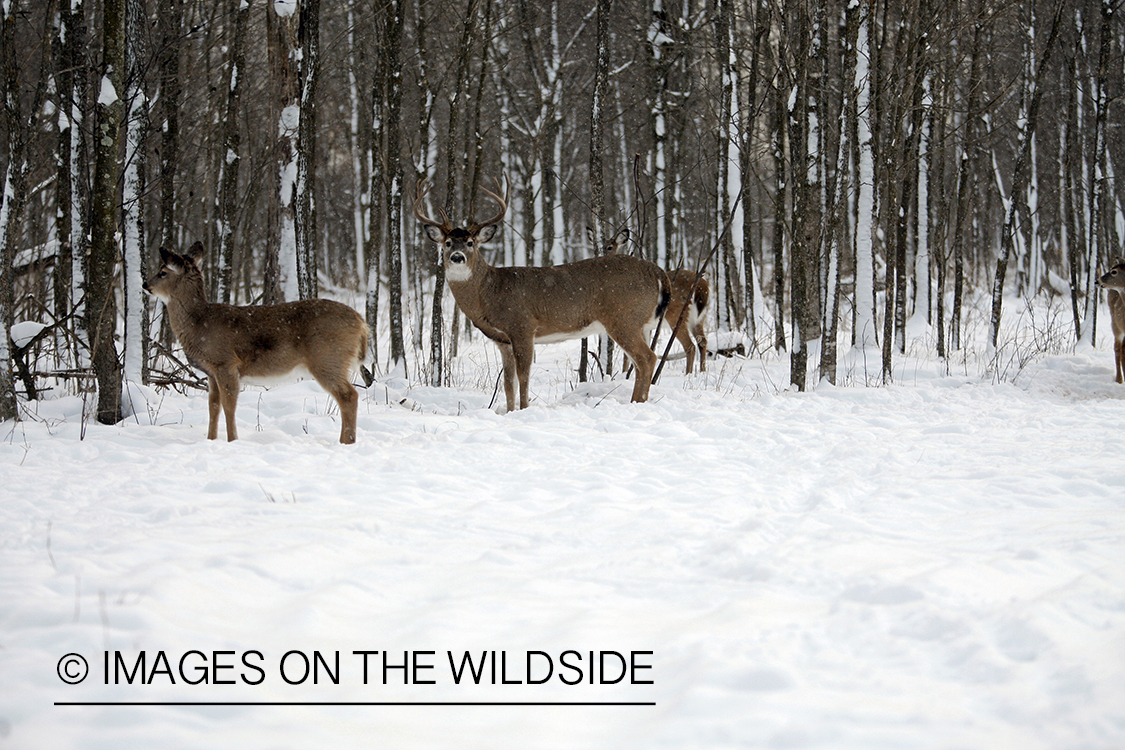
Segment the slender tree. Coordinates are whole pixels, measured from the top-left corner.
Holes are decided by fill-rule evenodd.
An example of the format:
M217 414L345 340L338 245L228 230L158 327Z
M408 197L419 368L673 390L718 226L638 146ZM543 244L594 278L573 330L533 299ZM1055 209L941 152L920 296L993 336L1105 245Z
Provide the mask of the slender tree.
M121 370L115 343L117 308L114 286L114 270L119 256L116 238L117 222L117 183L120 175L119 140L124 104L121 94L124 82L125 42L125 0L105 0L103 12L102 57L96 110L94 179L91 197L91 247L86 292L87 303L86 326L92 349L92 361L98 389L97 420L104 424L115 424L120 418L121 388Z
M1044 84L1045 73L1060 31L1064 0L1059 0L1051 24L1044 50L1032 85L1033 89L1025 117L1020 118L1025 124L1020 130L1018 152L1016 158L1006 218L1001 236L1001 244L992 291L992 309L989 344L996 349L1002 313L1004 282L1015 239L1017 211L1024 212L1024 221L1031 222L1027 207L1023 200L1030 177L1030 160ZM1112 3L1103 1L1103 45L1108 48L1108 24L1105 20L1107 14L1112 17ZM1095 161L1102 158L1101 151L1095 146ZM1099 104L1104 107L1104 99L1099 97ZM1100 143L1099 136L1095 135L1095 144ZM1103 61L1106 52L1103 46ZM1104 77L1099 79L1104 85Z
M295 158L296 166L296 181L293 185L294 219L294 246L297 292L300 299L314 299L318 296L317 229L317 215L315 198L317 179L316 159L317 109L317 91L320 72L320 0L300 0L298 16L298 92L297 137Z
M246 63L246 35L251 6L250 0L226 0L227 15L235 20L225 80L226 86L225 115L222 122L223 156L220 161L217 193L218 197L217 214L219 246L215 271L217 278L217 300L228 305L232 300L235 227L238 201L240 167L242 162L242 149L240 119L242 94L245 87Z

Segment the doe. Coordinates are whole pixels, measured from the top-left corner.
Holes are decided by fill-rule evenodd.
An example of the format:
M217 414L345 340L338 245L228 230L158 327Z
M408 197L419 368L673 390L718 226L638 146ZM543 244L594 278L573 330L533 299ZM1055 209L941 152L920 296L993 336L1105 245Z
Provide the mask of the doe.
M320 299L261 306L237 306L207 302L200 265L205 249L198 241L183 256L160 248L161 268L142 288L164 302L171 328L190 362L208 375L209 405L208 439L217 439L220 407L225 414L227 441L237 440L235 413L241 383L269 382L295 375L311 375L339 404L342 425L339 442L349 444L356 441L358 394L349 377L367 355L368 326L357 312L342 303Z
M1107 299L1110 310L1112 330L1114 337L1114 346L1116 373L1116 383L1123 383L1125 379L1125 260L1117 260L1107 273L1101 276L1098 282L1098 286L1107 289Z
M706 371L707 341L703 323L710 298L708 279L700 273L680 268L669 273L671 288L671 300L664 313L664 319L685 351L687 373L692 374L696 350L695 341L698 345L700 370ZM618 231L606 246L606 254L616 254L629 238L628 228ZM589 235L593 238L593 230L588 228Z

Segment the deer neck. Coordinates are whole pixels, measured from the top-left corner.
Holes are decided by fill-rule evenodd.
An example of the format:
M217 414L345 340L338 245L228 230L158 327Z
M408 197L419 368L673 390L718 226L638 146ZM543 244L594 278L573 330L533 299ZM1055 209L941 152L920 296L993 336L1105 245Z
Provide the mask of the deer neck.
M184 279L176 290L176 294L166 301L166 307L170 326L177 337L183 344L183 336L190 335L193 325L193 320L208 304L203 288L203 282L201 277Z
M483 301L486 295L492 268L488 263L478 258L477 262L470 267L472 273L466 274L448 274L446 279L451 292L462 312L470 320L479 326L486 321L487 317Z

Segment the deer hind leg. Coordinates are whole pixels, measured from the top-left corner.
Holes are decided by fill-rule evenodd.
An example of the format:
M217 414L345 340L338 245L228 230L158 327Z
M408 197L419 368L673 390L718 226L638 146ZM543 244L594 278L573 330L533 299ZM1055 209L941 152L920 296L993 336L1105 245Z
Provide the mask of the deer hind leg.
M324 364L309 368L310 373L324 390L334 398L340 410L341 422L340 442L344 444L352 444L356 442L356 433L358 402L358 394L348 376L351 370L348 362L330 358Z
M1120 384L1125 382L1125 336L1121 337L1115 337L1115 348L1116 383Z
M689 321L685 319L681 324L676 333L676 337L684 350L686 359L686 373L690 375L693 371L693 367L696 348L692 340L689 330Z
M706 371L707 339L704 330L703 322L699 320L694 325L691 330L698 344L699 350L699 364L701 373Z
M606 331L615 342L624 349L636 367L635 381L632 397L633 402L646 402L657 359L656 355L648 345L642 328L611 331Z

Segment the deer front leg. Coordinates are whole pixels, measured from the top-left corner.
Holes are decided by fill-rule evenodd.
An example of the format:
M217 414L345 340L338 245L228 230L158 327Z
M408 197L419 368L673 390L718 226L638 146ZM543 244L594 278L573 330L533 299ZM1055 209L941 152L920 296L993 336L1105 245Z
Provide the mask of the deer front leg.
M235 420L235 414L240 387L239 375L233 367L218 369L212 379L217 384L218 398L223 410L226 424L226 431L228 443L237 439L237 430ZM217 425L214 421L211 430L217 434ZM217 418L217 412L212 408L212 415Z
M496 342L501 354L503 367L502 375L506 401L506 412L511 412L515 410L516 398L517 371L515 358L510 344Z
M611 337L624 349L636 366L636 372L633 392L631 402L646 402L657 359L656 355L648 345L643 330L624 331L610 332Z
M1125 381L1125 337L1116 339L1114 348L1115 352L1116 378L1116 383L1121 384Z
M215 377L208 374L208 404L209 418L207 439L212 440L217 439L218 422L218 418L221 405L220 395L218 385Z

